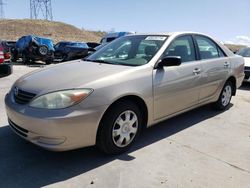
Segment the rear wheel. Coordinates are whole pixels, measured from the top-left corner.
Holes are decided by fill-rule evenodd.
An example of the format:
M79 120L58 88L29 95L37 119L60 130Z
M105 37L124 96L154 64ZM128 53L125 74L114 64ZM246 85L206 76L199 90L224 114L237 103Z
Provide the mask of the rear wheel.
M137 138L141 130L142 119L142 115L139 110L138 106L132 102L128 101L122 101L112 106L110 110L105 114L100 124L97 136L97 145L101 151L110 154L117 154L122 153L128 150Z
M13 49L11 51L11 62L16 62L18 59L18 55L16 54L18 54L17 50Z
M45 61L46 65L50 65L52 62L52 60L47 60Z
M233 90L233 86L231 81L227 81L224 86L221 93L219 98L214 104L214 108L217 110L222 110L226 109L229 105L232 97Z
M11 62L16 62L17 61L17 57L15 56L11 56Z
M23 54L22 55L22 60L23 64L29 64L30 62L30 60L25 53Z

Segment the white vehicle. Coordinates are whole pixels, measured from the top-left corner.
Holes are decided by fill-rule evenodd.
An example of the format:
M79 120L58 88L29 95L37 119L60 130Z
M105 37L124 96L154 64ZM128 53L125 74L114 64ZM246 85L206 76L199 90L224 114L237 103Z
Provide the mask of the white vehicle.
M245 77L244 81L246 82L250 82L250 47L246 48L244 48L240 50L237 54L242 56L244 57L245 65Z

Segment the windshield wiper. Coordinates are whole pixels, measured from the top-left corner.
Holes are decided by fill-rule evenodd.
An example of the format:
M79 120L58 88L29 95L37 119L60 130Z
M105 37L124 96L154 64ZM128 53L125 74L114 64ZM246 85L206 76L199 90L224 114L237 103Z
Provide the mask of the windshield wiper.
M130 64L119 62L110 62L103 60L96 60L84 59L84 61L95 62L100 63L111 64L116 65L131 66L140 66L135 64Z
M84 59L84 61L94 62L99 63L112 64L113 64L113 63L103 60L96 60Z
M118 62L119 63L114 63L114 64L126 66L140 66L135 64L122 63Z

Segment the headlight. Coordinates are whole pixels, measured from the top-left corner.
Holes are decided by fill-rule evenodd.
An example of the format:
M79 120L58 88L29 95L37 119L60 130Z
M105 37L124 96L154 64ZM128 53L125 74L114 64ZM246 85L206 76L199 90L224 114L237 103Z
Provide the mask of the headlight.
M94 91L91 89L72 89L74 90L69 90L59 91L51 93L46 94L38 97L33 100L29 105L30 106L35 108L54 109L60 109L69 107L78 103L85 99L88 95L89 95Z

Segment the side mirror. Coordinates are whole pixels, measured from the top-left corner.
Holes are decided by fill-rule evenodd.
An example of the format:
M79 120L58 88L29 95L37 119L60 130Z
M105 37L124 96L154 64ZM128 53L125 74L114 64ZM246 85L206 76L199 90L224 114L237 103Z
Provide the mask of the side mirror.
M11 74L12 74L12 66L8 64L1 64L0 67L0 78L8 76Z
M179 56L167 56L158 61L157 66L156 64L156 68L160 68L172 66L177 66L181 65L181 57Z

